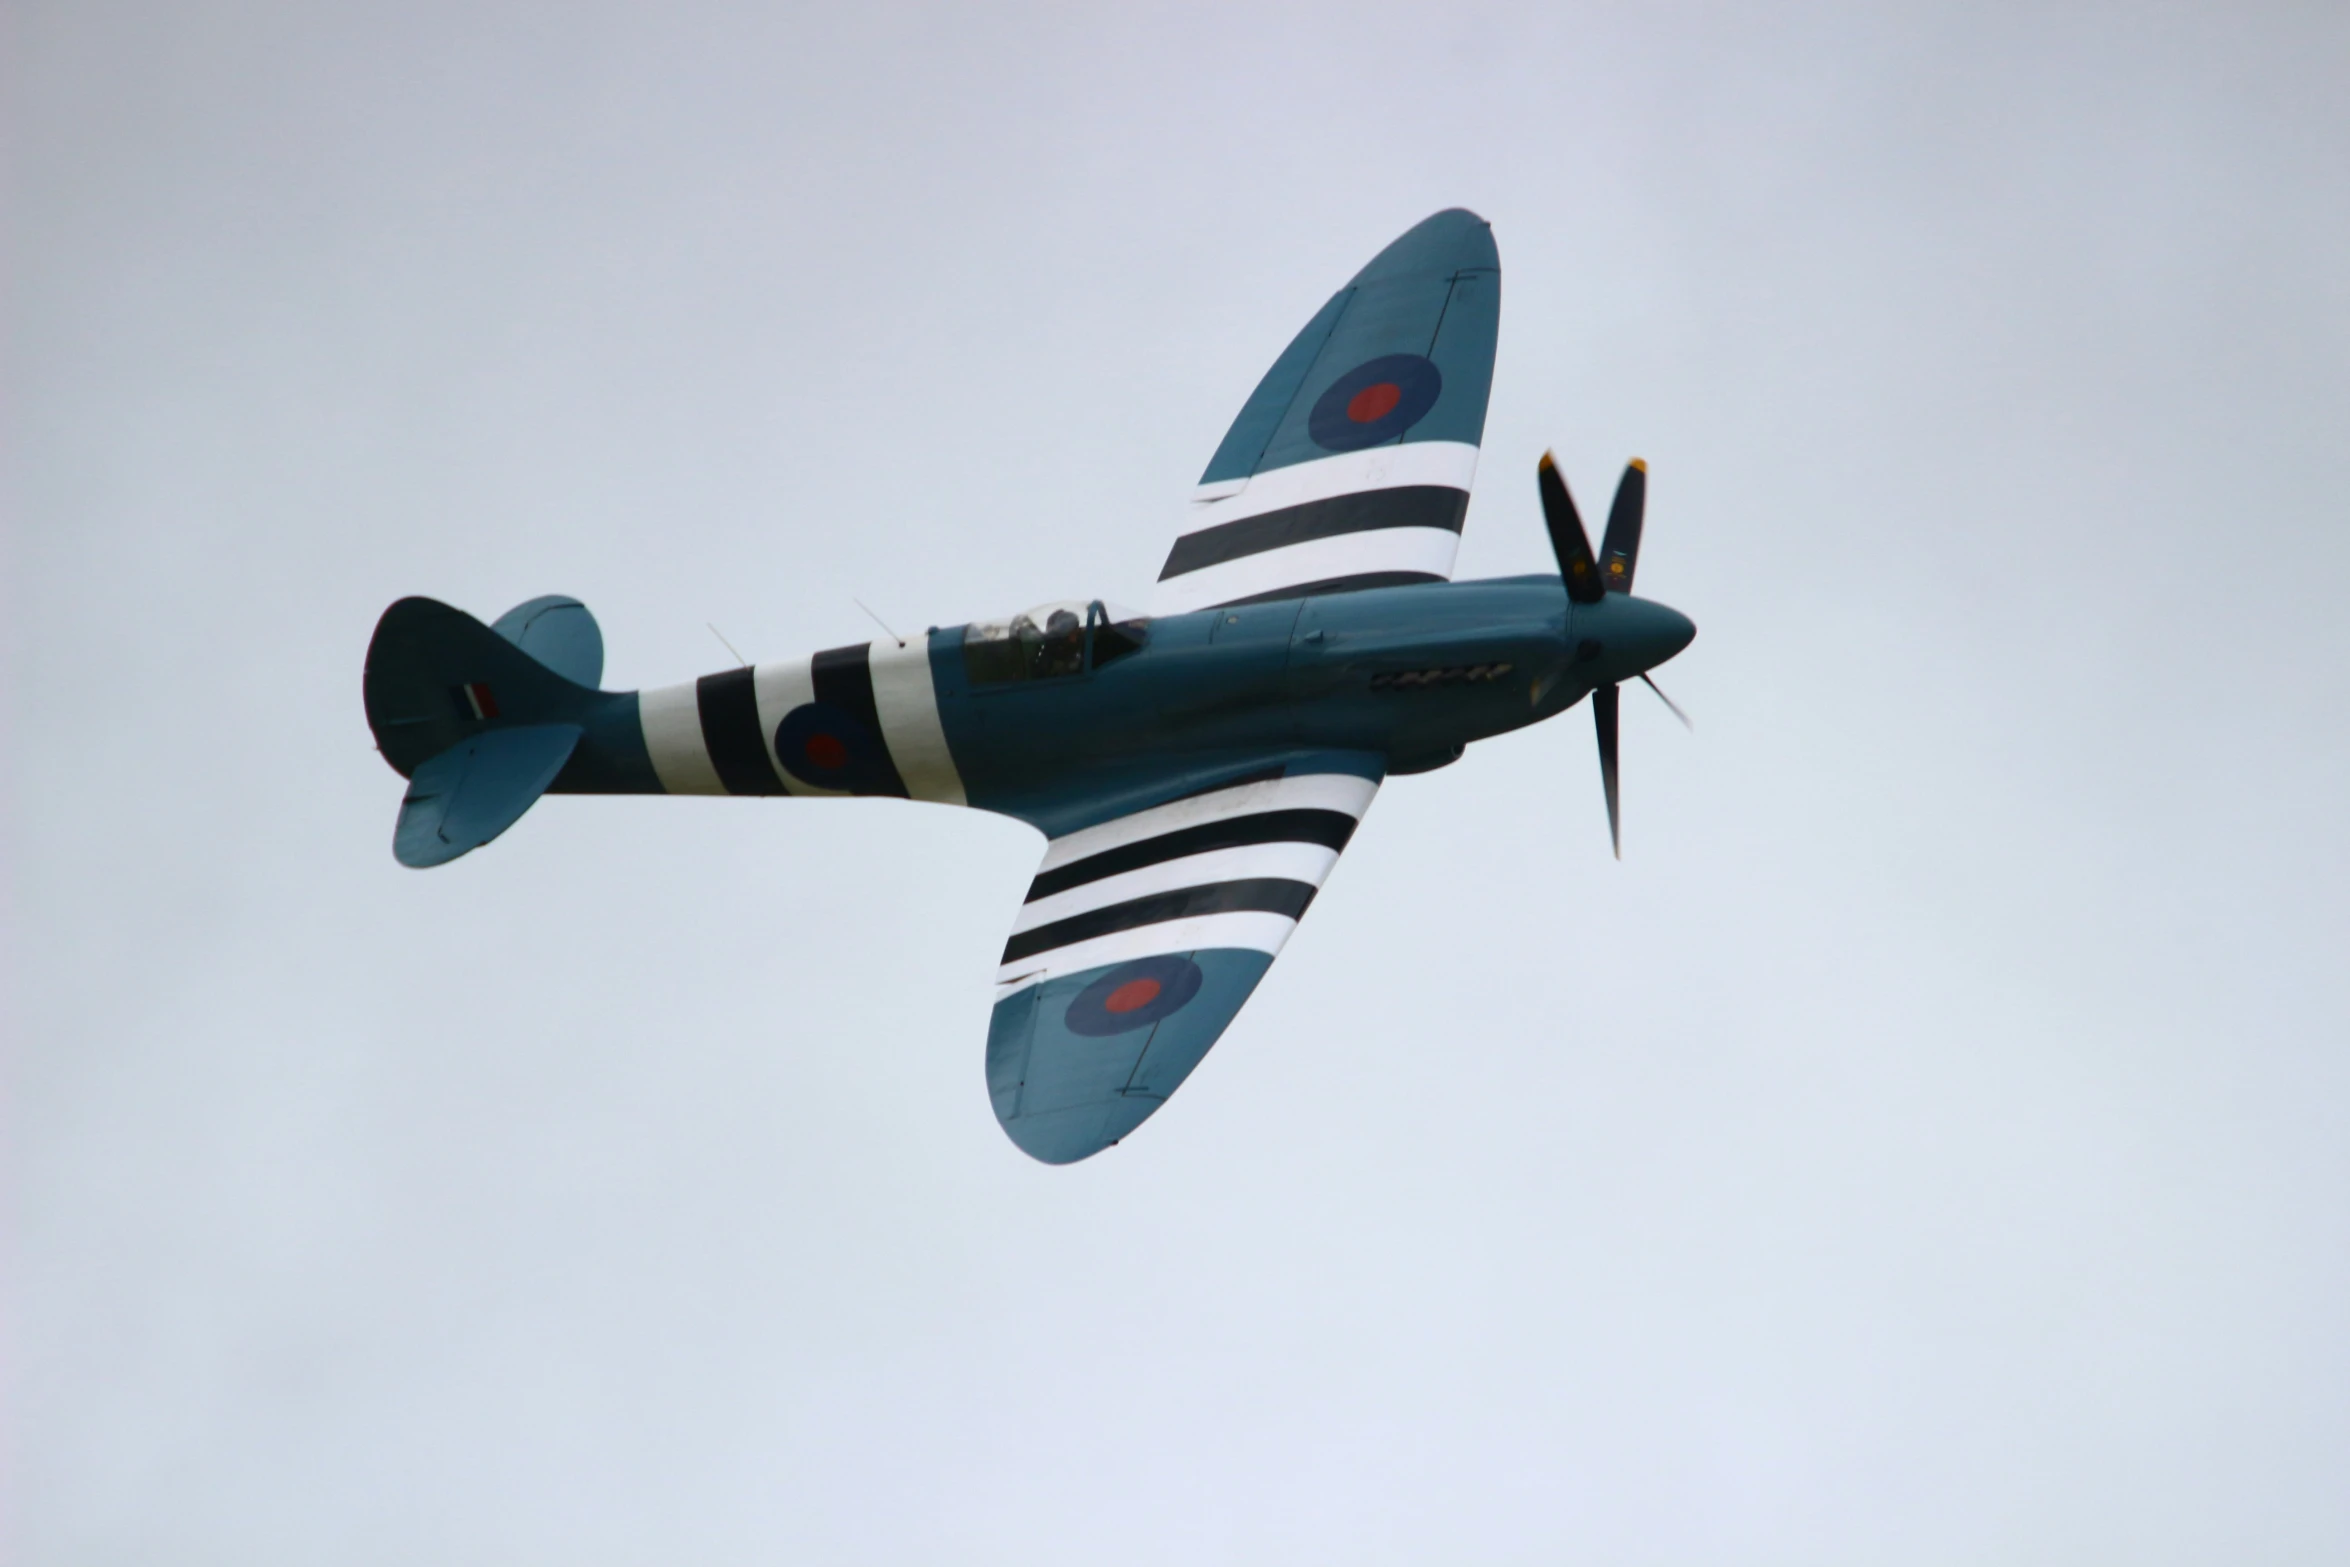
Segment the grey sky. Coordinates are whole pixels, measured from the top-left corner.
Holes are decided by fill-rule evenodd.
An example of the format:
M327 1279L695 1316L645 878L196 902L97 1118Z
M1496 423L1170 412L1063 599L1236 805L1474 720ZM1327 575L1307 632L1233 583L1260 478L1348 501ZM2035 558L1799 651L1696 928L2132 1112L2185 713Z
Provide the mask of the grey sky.
M2350 747L2350 441L2350 14L2337 7L1028 7L123 5L17 5L4 21L11 948L8 1526L21 1562L2318 1562L2350 1557ZM1184 1093L1124 1147L1065 1171L1034 1166L994 1126L980 1074L992 964L1039 840L1008 819L894 804L555 799L483 854L419 875L388 854L399 784L370 749L357 678L374 615L414 591L484 614L560 590L601 617L612 687L667 683L727 664L705 621L757 658L865 637L860 596L903 629L1075 594L1141 600L1189 485L1262 368L1330 290L1409 223L1456 203L1492 220L1506 270L1501 354L1463 575L1544 569L1532 465L1550 444L1591 506L1634 451L1655 467L1641 584L1701 626L1664 680L1700 728L1626 698L1626 861L1612 864L1583 713L1388 787L1284 959Z

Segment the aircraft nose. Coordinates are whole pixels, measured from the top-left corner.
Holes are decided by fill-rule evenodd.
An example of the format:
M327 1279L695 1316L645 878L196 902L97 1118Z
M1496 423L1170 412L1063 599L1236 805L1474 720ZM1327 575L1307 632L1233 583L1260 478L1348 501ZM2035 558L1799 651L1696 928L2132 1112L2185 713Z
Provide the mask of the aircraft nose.
M1668 661L1691 643L1697 631L1692 621L1678 611L1660 603L1625 597L1610 618L1616 621L1608 638L1610 662L1621 666L1626 679Z
M1656 649L1647 667L1653 667L1674 657L1694 640L1696 629L1693 621L1680 612L1662 604L1644 603L1654 625L1650 633Z
M1609 681L1627 680L1674 657L1694 640L1696 629L1689 617L1661 603L1611 593L1598 605L1583 607L1577 616L1577 634L1582 639L1583 656L1599 658L1603 667L1598 678Z

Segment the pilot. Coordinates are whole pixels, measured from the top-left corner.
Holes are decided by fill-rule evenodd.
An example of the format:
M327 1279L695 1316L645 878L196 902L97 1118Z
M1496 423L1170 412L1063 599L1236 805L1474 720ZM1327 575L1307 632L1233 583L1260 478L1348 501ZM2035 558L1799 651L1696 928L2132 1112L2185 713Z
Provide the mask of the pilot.
M1038 674L1045 677L1080 673L1083 659L1082 626L1077 614L1065 608L1053 610L1046 621L1044 642L1040 651Z

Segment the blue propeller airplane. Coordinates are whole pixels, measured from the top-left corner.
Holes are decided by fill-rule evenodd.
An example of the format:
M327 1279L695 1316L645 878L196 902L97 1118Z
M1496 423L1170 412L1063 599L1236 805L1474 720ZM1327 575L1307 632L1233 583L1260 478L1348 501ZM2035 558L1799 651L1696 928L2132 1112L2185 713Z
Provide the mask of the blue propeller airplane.
M1469 211L1446 210L1395 239L1317 312L1266 372L1207 465L1159 576L1148 616L1093 600L729 670L658 690L604 692L599 626L576 599L534 598L490 624L421 596L394 602L377 625L364 667L365 710L383 758L409 782L394 832L394 856L410 867L443 865L502 834L544 793L896 797L974 807L1023 819L1048 841L999 960L985 1071L994 1110L1013 1143L1042 1162L1071 1164L1118 1142L1161 1107L1227 1028L1296 927L1384 779L1448 766L1472 742L1542 721L1591 696L1610 828L1619 855L1618 688L1680 652L1696 632L1680 612L1631 595L1647 488L1642 462L1625 470L1596 556L1564 482L1546 453L1537 480L1559 575L1450 580L1485 421L1498 324L1500 265L1488 224Z

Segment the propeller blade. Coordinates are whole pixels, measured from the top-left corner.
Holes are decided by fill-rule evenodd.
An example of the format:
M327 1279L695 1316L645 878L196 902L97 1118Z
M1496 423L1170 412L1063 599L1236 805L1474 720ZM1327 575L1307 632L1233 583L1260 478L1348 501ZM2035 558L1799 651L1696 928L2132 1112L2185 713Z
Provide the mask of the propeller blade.
M1598 687L1592 692L1593 709L1612 844L1616 859L1621 860L1619 790L1618 725L1620 694L1618 685L1611 684Z
M1635 457L1628 463L1615 492L1599 558L1603 580L1608 591L1629 592L1633 584L1644 514L1647 466L1643 460Z
M1649 675L1644 672L1638 676L1668 708L1687 730L1694 732L1694 724L1687 714L1657 685Z
M1605 592L1584 526L1551 454L1546 451L1538 466L1538 481L1545 519L1569 598L1579 604L1599 603Z

